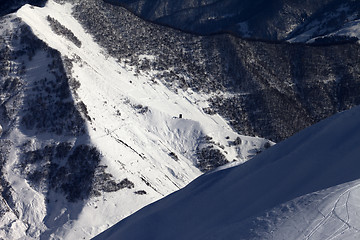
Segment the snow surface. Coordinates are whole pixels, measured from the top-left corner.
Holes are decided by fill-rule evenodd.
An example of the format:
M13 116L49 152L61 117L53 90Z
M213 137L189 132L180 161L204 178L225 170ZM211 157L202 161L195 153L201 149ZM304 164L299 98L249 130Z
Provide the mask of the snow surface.
M358 43L360 43L360 22L358 14L355 11L353 14L349 14L350 10L349 6L345 5L340 5L338 9L334 12L325 14L324 18L320 20L316 19L311 22L306 27L307 30L296 36L288 40L290 42L303 42L312 43L318 38L333 36L340 36L355 37L359 39ZM330 30L326 27L324 27L325 23L332 22L330 21L336 22L336 17L338 17L342 14L346 14L347 16L342 26L340 26L335 30Z
M336 35L345 36L358 37L356 38L360 39L360 19L350 22L345 24L342 29L341 29L337 31L330 35Z
M304 130L240 166L203 175L184 188L159 201L144 208L99 235L95 239L134 239L138 240L147 239L222 239L226 240L237 239L360 239L360 146L360 129L359 125L360 106L336 115Z
M0 230L0 237L11 239L25 238L30 239L88 239L148 204L161 198L183 187L202 173L196 166L196 148L201 147L203 136L210 136L219 148L229 161L237 160L237 164L244 162L253 157L255 151L264 145L265 139L237 135L220 115L206 115L202 109L209 106L206 100L210 97L189 90L173 92L160 82L155 83L151 80L153 73L136 74L131 68L107 55L104 49L100 48L72 15L72 4L60 4L50 0L44 8L25 5L10 18L20 17L22 21L29 25L36 36L61 53L62 57L73 60L72 77L82 84L73 94L73 99L77 104L81 101L86 105L91 121L87 122L88 136L73 138L44 134L30 137L15 127L9 134L9 138L14 144L11 152L10 161L6 163L5 170L8 180L14 191L16 208L20 209L18 217L11 212L5 215L1 222L10 224ZM33 189L17 169L20 156L18 147L29 141L33 149L55 141L70 141L78 145L85 142L94 145L101 152L102 160L101 165L107 166L106 171L114 176L116 180L128 179L135 184L135 189L123 189L116 192L104 193L99 197L94 197L82 202L69 203L61 193L52 192L45 198L44 194ZM46 57L41 54L36 54L31 61L26 61L27 75L27 82L48 76L41 66L48 64ZM53 32L47 20L48 15L72 31L82 43L80 48L64 37ZM0 33L5 35L6 29L13 29L18 26L9 19ZM241 145L235 146L228 143L238 137L242 138ZM176 154L178 162L169 156L170 151ZM133 193L140 190L145 190L147 194L141 195ZM183 118L177 118L181 112ZM150 59L154 56L143 56Z

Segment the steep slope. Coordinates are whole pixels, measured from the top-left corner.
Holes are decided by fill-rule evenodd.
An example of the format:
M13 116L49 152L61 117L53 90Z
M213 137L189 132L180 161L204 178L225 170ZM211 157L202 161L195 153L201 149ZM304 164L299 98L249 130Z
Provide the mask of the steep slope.
M325 117L358 104L360 100L359 61L359 44L316 46L296 44L277 44L239 39L229 35L201 37L146 22L120 7L93 0L57 0L48 2L44 8L26 5L14 14L1 18L1 114L0 123L4 131L1 137L1 208L1 238L79 239L91 237L140 208L182 187L202 173L231 162L235 164L246 161L270 146L271 142L261 138L239 135L265 136L275 140L280 140Z
M225 118L238 133L246 135L259 136L278 142L311 125L335 113L360 104L360 70L358 58L360 50L360 45L353 43L331 45L327 44L312 45L248 41L224 34L204 37L188 34L141 20L121 7L113 6L100 1L75 1L74 15L94 37L97 42L106 49L111 56L134 67L136 72L157 73L152 76L175 90L187 89L206 94L210 103L210 107L204 109L208 114L218 113ZM148 59L143 55L154 56Z
M199 34L211 34L225 32L229 32L243 37L267 40L284 40L296 37L296 41L304 41L338 31L351 23L357 24L355 20L359 18L360 5L357 1L351 0L332 0L310 1L286 0L250 0L227 0L223 1L211 0L200 1L192 0L181 1L171 0L158 0L154 1L144 0L107 0L105 1L124 6L128 9L145 19L179 29Z
M286 38L293 42L312 42L317 39L327 38L332 37L332 42L340 42L345 39L348 41L355 41L360 39L359 29L360 27L359 23L360 17L360 5L358 1L333 1L335 2L325 7L323 11L320 11L314 14L301 25L296 28L290 35Z
M360 130L358 122L360 115L360 107L336 115L304 130L240 166L203 175L181 190L157 202L146 207L112 227L94 239L231 239L360 239L360 223L359 219L360 207L360 173L359 148Z
M246 161L271 143L264 139L237 135L220 115L207 115L202 109L209 106L205 95L188 90L180 90L176 93L160 82L154 81L152 73L137 73L131 65L113 58L94 41L92 37L72 15L72 5L50 1L42 8L26 4L15 13L1 18L0 40L1 58L0 124L4 130L0 140L1 162L1 220L0 237L6 239L88 239L142 207L182 187L202 173L227 163ZM152 59L152 55L143 55L144 59Z

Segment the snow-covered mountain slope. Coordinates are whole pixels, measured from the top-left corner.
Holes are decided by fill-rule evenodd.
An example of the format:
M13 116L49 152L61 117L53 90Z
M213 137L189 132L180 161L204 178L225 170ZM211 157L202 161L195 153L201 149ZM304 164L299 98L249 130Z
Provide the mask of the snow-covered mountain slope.
M190 89L174 91L154 79L155 72L139 73L131 66L110 56L95 42L93 38L72 15L72 4L49 1L44 8L26 5L13 14L0 18L1 76L1 114L0 123L4 131L0 139L1 159L1 220L0 237L6 239L88 239L144 206L184 186L203 172L234 161L240 163L246 161L271 144L262 138L242 136L235 133L223 118L216 114L212 115L206 114L203 109L209 106L206 95L194 92ZM143 55L142 59L153 59L152 55Z
M359 126L360 106L350 110L336 115L304 130L240 166L203 175L181 190L157 202L146 207L112 227L94 239L197 239L319 239L360 239L360 172L359 149L360 130Z
M324 11L316 13L303 24L299 26L289 35L288 40L291 42L318 42L326 40L330 43L335 42L340 42L345 40L350 41L359 41L360 37L360 6L359 2L355 1L341 2L343 1L335 1L335 3L325 9Z
M74 2L74 15L89 33L91 33L96 41L107 50L109 54L120 61L125 62L139 72L156 72L154 79L161 81L172 89L190 89L207 94L210 108L203 109L209 114L217 113L226 118L234 129L242 135L261 136L278 142L311 125L327 117L356 105L360 104L360 70L358 58L360 51L360 45L355 43L337 44L324 44L308 45L244 40L228 34L222 34L210 36L201 36L189 34L145 21L121 7L94 0L79 1L69 0ZM144 55L153 56L145 59Z
M358 25L360 6L357 0L327 0L309 1L287 0L244 0L240 1L236 0L227 0L223 1L209 0L202 1L190 0L183 1L169 0L158 0L154 1L144 0L105 0L114 4L120 4L145 19L158 23L199 34L211 34L223 32L230 32L243 37L267 40L284 40L292 38L292 41L299 41L304 42L314 38L346 29L349 24L354 24ZM342 35L350 36L354 35L343 32Z
M0 233L2 238L69 239L89 238L142 207L182 187L201 174L226 163L230 165L244 162L272 144L263 138L241 136L240 133L280 140L325 117L360 103L359 44L349 44L326 46L307 46L296 44L278 44L256 41L248 41L224 34L211 37L204 37L188 34L144 21L123 8L95 0L52 0L43 8L26 5L15 13L1 18L0 38L0 123L4 131L0 141L1 170Z

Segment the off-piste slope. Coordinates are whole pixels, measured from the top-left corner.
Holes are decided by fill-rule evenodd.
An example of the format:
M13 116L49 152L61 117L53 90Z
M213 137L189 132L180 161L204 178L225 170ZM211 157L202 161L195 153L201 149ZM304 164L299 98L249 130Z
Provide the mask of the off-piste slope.
M234 160L242 163L272 144L263 139L242 136L238 133L266 136L276 139L282 139L318 120L359 103L359 44L350 44L323 46L307 46L296 44L276 44L239 39L229 35L202 37L188 34L144 21L122 8L94 0L49 1L44 8L26 5L14 14L1 18L0 60L1 74L0 123L4 130L0 141L1 153L1 220L0 237L5 239L30 238L88 239L142 207L182 187L202 173ZM234 132L229 123L239 132Z
M96 239L250 239L359 239L360 235L360 172L359 149L360 130L359 126L360 108L356 108L336 115L304 130L240 166L203 175L181 190L153 204L146 207L99 235Z
M2 174L0 180L1 201L0 224L0 239L89 239L140 208L182 187L204 172L230 162L241 162L247 160L270 144L266 139L242 136L235 133L223 118L218 115L207 115L203 109L209 107L206 96L189 90L172 91L161 82L154 80L152 72L137 72L125 62L111 57L95 42L93 38L72 15L72 4L50 1L43 7L25 5L15 13L1 17L0 42L0 121L3 131L0 141L0 168ZM142 55L143 59L153 59L152 55Z
M200 36L183 32L145 21L121 7L94 0L79 1L75 0L66 0L74 3L74 16L102 47L113 57L133 67L135 71L152 73L155 80L160 81L174 90L181 90L191 89L196 92L206 93L210 107L203 110L209 114L217 113L224 117L237 132L244 135L261 136L278 142L315 123L338 112L360 104L360 70L358 58L360 51L360 45L355 43L329 44L323 38L317 45L294 44L263 41L250 41L227 34L221 34L209 36Z

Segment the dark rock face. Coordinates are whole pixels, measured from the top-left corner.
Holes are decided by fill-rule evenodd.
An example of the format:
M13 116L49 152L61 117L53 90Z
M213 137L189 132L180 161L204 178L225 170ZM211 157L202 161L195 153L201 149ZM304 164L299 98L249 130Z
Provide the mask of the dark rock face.
M143 21L122 8L101 2L90 0L85 2L79 1L74 9L74 14L99 43L108 50L109 54L134 67L139 73L154 70L160 71L153 80L161 80L176 91L177 88L191 88L196 91L215 93L217 97L209 98L212 108L206 110L211 114L218 113L225 117L236 130L241 134L262 136L278 142L308 126L335 113L352 107L360 103L359 90L360 80L358 59L360 48L356 43L306 45L257 41L248 41L224 34L204 37L192 35ZM138 58L141 54L155 56L155 60ZM225 97L220 92L230 92L231 96Z

